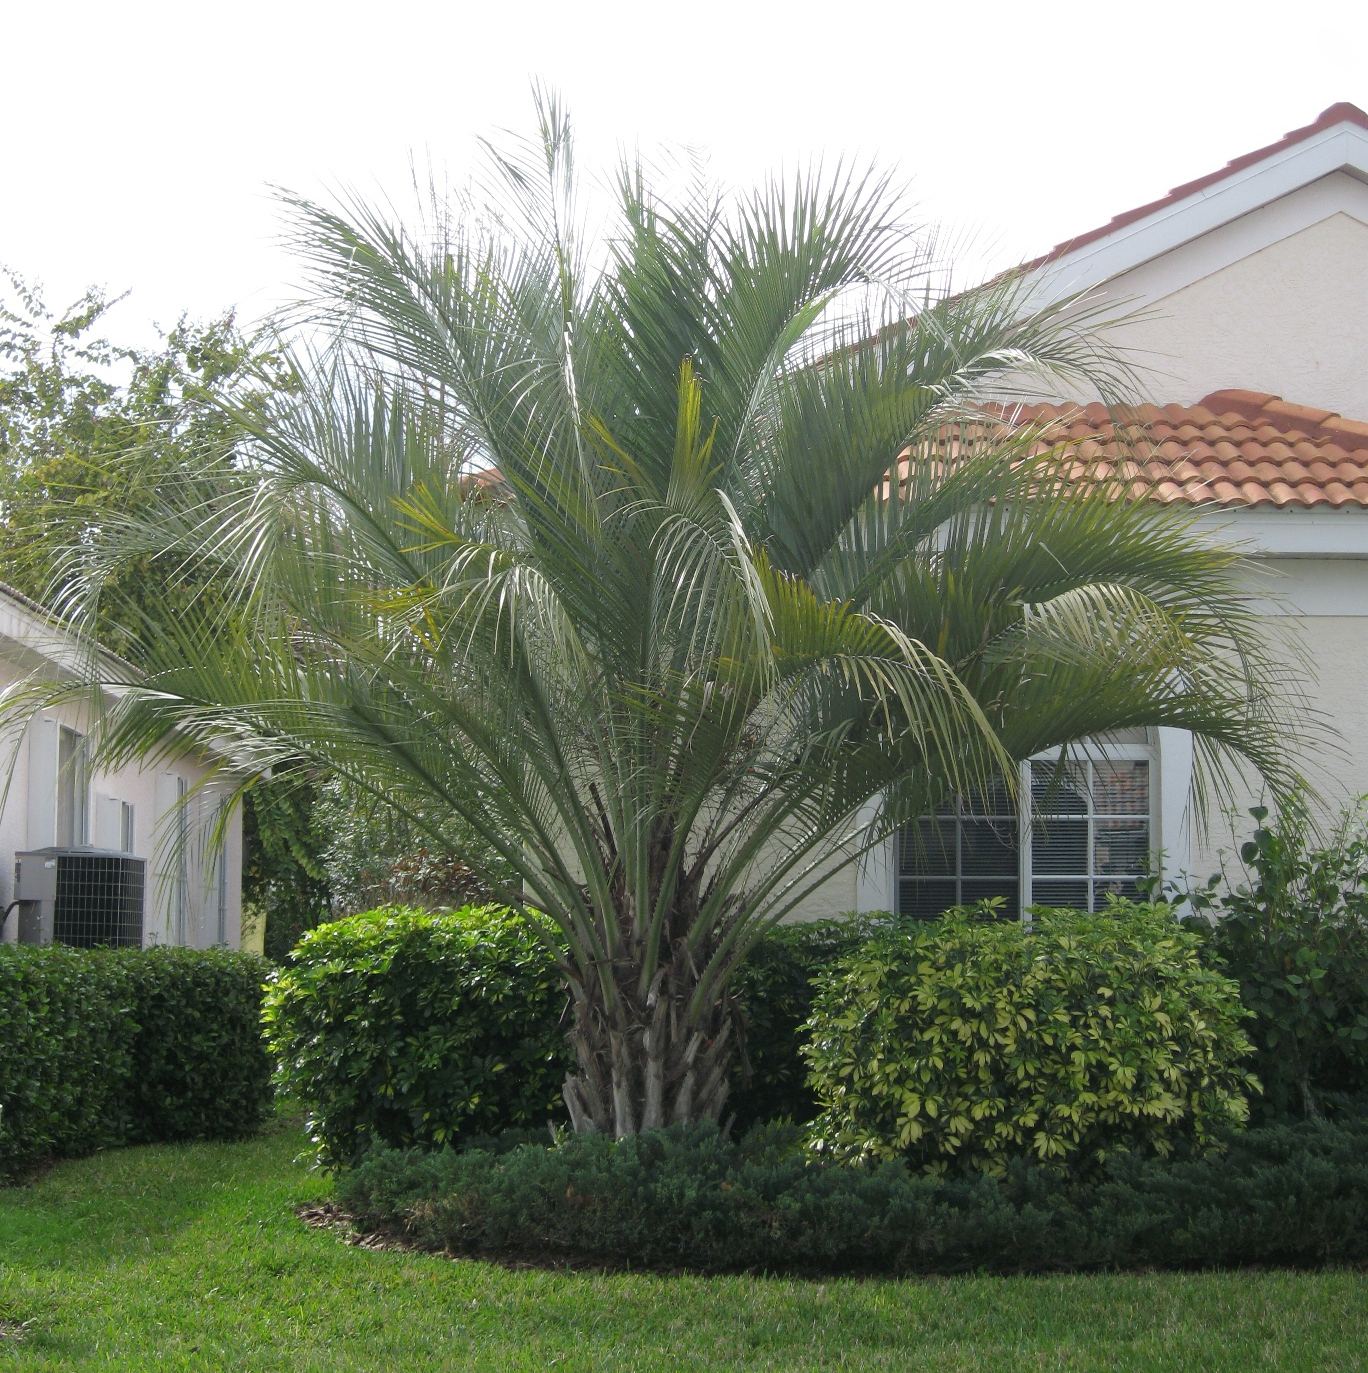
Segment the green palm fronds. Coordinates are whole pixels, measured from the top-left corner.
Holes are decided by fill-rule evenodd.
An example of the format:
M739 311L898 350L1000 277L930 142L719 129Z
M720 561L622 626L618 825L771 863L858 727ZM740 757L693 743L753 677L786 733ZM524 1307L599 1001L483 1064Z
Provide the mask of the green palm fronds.
M84 553L90 598L110 563L149 545L215 568L227 608L147 626L137 676L107 712L101 745L109 759L141 754L173 734L214 748L248 779L285 758L309 758L369 789L442 844L459 820L520 875L508 898L554 920L567 949L579 1070L565 1091L576 1126L624 1132L722 1110L731 1042L728 977L766 927L924 807L1010 773L1014 759L1121 727L1169 724L1193 731L1210 780L1249 766L1278 786L1290 780L1279 714L1287 685L1262 645L1231 554L1208 546L1183 516L1095 481L1061 480L1058 458L983 421L979 402L1030 375L1119 395L1128 371L1079 300L1027 311L1019 280L939 299L900 194L886 177L811 173L730 198L705 187L669 200L633 165L620 176L615 232L595 240L577 219L569 128L555 101L542 100L540 139L490 158L497 201L459 205L415 235L368 207L295 206L298 241L336 345L303 360L269 416L242 415L255 443L249 484L196 519L150 516Z

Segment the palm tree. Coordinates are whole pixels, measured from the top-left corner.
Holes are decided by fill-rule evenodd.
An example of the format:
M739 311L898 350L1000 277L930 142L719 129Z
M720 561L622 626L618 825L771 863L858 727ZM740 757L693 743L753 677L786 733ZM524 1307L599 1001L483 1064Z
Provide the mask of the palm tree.
M187 522L150 517L84 554L91 588L117 559L154 545L215 566L232 609L149 622L138 665L102 731L108 757L146 753L173 731L216 748L246 778L286 759L311 759L377 795L441 844L470 826L519 876L507 896L548 932L571 990L577 1071L564 1086L574 1128L625 1133L723 1112L733 1040L728 981L757 939L837 870L935 803L983 786L1035 751L1122 727L1165 724L1192 730L1213 780L1236 764L1283 782L1276 684L1234 579L1235 559L1200 540L1183 517L1032 453L1038 436L984 423L981 401L1031 372L1115 390L1126 371L1077 301L1029 312L1014 278L962 295L934 291L929 257L888 177L812 173L733 197L704 185L667 198L632 164L616 183L614 230L592 237L577 212L568 125L554 100L540 101L541 137L490 157L498 199L438 213L419 236L360 204L336 211L296 202L301 245L338 343L306 360L268 418L241 416L255 441L251 489Z

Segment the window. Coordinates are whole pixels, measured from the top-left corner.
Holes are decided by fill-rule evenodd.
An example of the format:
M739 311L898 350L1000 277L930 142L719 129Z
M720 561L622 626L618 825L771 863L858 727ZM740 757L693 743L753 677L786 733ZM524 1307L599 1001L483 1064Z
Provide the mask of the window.
M1145 760L1103 761L1086 760L1064 764L1034 763L1031 768L1032 824L1030 881L1033 904L1094 909L1104 907L1107 893L1135 899L1139 894L1136 884L1148 865L1150 849L1150 805L1149 762Z
M1014 802L1000 785L987 794L956 805L904 828L899 837L899 906L902 913L931 919L949 907L1000 896L1004 902L1002 913L1015 919L1020 913L1020 863L1019 826Z
M84 737L74 729L63 726L58 731L58 758L55 843L63 848L88 843L88 807L87 802L89 786L87 754Z
M986 797L963 802L902 829L897 844L897 900L901 914L931 919L953 905L971 905L990 897L1003 897L1002 915L1018 917L1024 903L1099 910L1109 893L1134 898L1140 894L1137 883L1148 867L1151 851L1151 763L1135 745L1111 751L1107 758L1072 756L1066 763L1041 758L1022 766L1021 793L1031 798L1026 840L1021 839L1022 822L1004 788L997 787Z
M221 946L227 944L227 916L228 912L226 852L220 847L213 852L213 859L216 894L216 943ZM213 826L226 825L227 801L221 797L210 799Z

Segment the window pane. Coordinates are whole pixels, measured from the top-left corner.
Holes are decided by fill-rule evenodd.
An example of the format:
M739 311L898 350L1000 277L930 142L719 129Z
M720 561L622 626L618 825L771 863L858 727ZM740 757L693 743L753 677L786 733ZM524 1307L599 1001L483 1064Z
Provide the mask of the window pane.
M1031 765L1032 799L1035 810L1046 815L1084 815L1088 813L1086 764L1037 762Z
M956 820L952 818L936 819L926 817L904 828L901 836L900 875L943 875L954 876L956 872Z
M971 906L980 901L997 897L1003 899L1003 903L998 909L998 917L1004 919L1019 919L1019 883L1014 879L1009 881L967 878L962 883L962 905Z
M956 881L904 879L899 884L899 913L907 917L930 919L938 916L957 903Z
M961 834L961 871L963 875L1004 875L1014 877L1018 871L1018 850L1015 821L1006 820L993 821L977 820L963 820Z
M86 810L88 787L88 764L84 735L63 725L59 730L58 745L58 770L56 808L56 843L61 846L80 845L86 842L87 834Z
M1070 875L1086 875L1088 871L1088 822L1084 820L1037 820L1033 824L1032 858L1033 873L1039 875L1065 874Z
M1038 905L1079 909L1088 909L1088 890L1086 881L1069 882L1061 881L1033 881L1032 886L1032 903Z
M999 781L995 781L988 789L972 792L963 803L963 813L977 817L998 817L1015 820L1016 807L1005 786Z
M1095 872L1098 876L1117 874L1135 875L1144 870L1148 857L1148 822L1144 820L1100 821L1096 822L1095 845Z
M1094 799L1097 814L1146 816L1149 812L1149 764L1145 761L1123 761L1121 762L1095 763L1094 768Z

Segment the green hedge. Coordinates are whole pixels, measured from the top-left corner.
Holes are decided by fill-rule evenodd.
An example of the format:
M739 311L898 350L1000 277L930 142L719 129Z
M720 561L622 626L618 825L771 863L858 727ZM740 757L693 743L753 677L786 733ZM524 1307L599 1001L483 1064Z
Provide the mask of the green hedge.
M78 1154L126 1143L241 1136L258 1128L271 1101L270 1064L259 1027L265 963L253 956L220 950L86 950L0 946L0 1176L8 1176L45 1156Z
M272 1064L262 1032L262 1007L267 964L256 956L223 950L151 949L118 954L129 980L137 1032L131 1046L132 1071L127 1089L130 1111L128 1143L234 1137L252 1133L259 1127L272 1100Z
M818 1114L818 1102L807 1080L809 1068L802 1055L815 994L815 982L872 936L888 929L894 918L887 915L851 916L778 926L757 944L735 976L733 987L743 1024L742 1050L733 1066L727 1112L735 1112L735 1129L743 1133L757 1123L785 1120L804 1124Z
M946 1180L910 1173L901 1161L864 1165L810 1163L794 1146L798 1132L758 1131L736 1145L709 1124L673 1128L615 1142L602 1136L570 1137L559 1148L523 1144L507 1152L374 1150L338 1187L338 1200L364 1230L379 1229L435 1250L505 1259L697 1271L923 1274L972 1271L1021 1272L1110 1268L1360 1264L1368 1259L1368 1123L1361 1119L1252 1130L1234 1139L1225 1155L1176 1162L1122 1155L1105 1166L1099 1181L1087 1186L1017 1160L1001 1181L980 1173Z
M1166 1154L1184 1140L1203 1148L1248 1118L1248 1094L1259 1085L1240 1063L1250 1052L1236 983L1200 962L1201 938L1178 923L1166 907L1113 904L1103 914L1036 910L1032 927L952 913L921 928L896 929L876 937L844 960L816 999L806 1054L823 1111L811 1128L813 1148L839 1158L906 1158L913 1166L940 1170L952 1164L1000 1174L1016 1154L1058 1167L1089 1168L1119 1149Z
M393 1145L434 1144L562 1118L560 1088L573 1060L563 1042L565 999L547 948L513 914L502 907L476 906L443 915L390 906L322 926L304 937L270 994L266 1019L284 1090L306 1104L321 1156L329 1165L346 1164L375 1136ZM814 993L813 980L887 924L890 917L851 917L778 927L754 949L733 984L745 1026L728 1104L738 1131L773 1119L810 1120L817 1110L801 1053Z
M268 991L264 1020L283 1088L309 1109L308 1127L326 1166L352 1162L374 1138L393 1145L438 1145L465 1135L513 1126L538 1127L561 1115L561 1088L571 1060L560 1022L566 997L550 951L525 920L499 907L471 907L443 915L389 907L324 925L306 934Z

